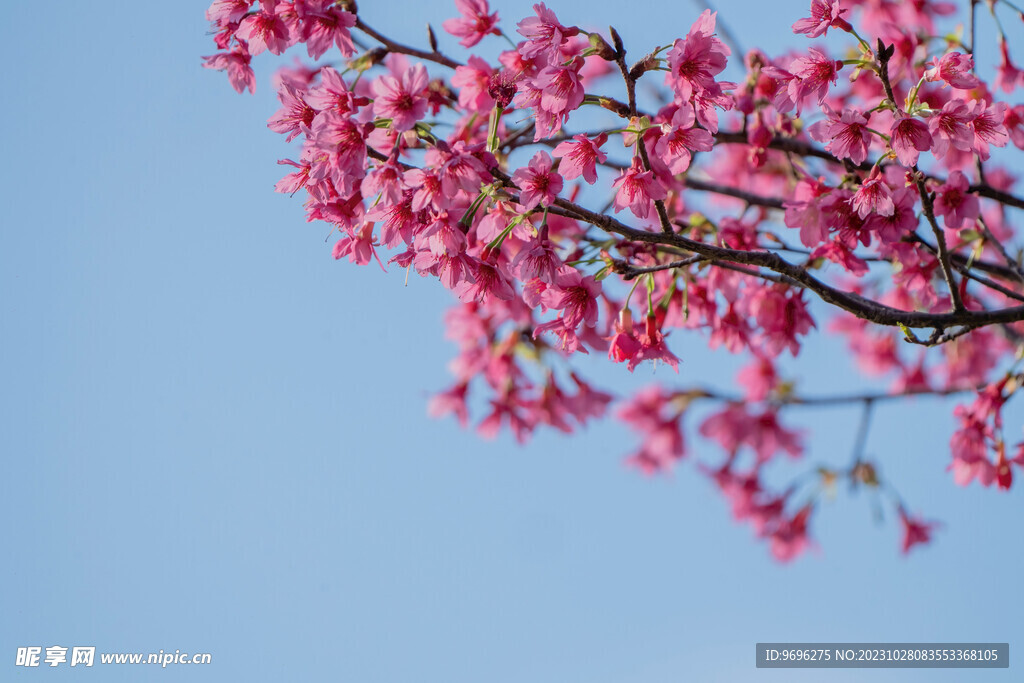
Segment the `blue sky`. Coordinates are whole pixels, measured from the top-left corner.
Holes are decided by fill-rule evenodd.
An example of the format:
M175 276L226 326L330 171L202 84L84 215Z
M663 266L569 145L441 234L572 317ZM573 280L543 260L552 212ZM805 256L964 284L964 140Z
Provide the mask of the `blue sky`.
M945 522L935 544L906 558L899 556L896 523L873 524L868 498L842 495L817 516L814 531L822 550L790 566L777 566L745 528L731 524L725 504L689 462L668 477L649 480L622 466L633 437L612 421L569 439L544 433L522 448L505 438L490 442L425 415L425 397L448 384L445 364L455 351L443 338L441 316L451 298L435 281L332 261L323 226L305 223L299 200L272 193L287 147L264 123L277 107L269 81L272 59L257 59L258 96L237 96L222 75L200 69L199 55L212 53L202 2L136 3L116 11L66 1L51 5L44 22L30 2L7 7L0 45L6 64L2 180L8 196L0 203L0 451L5 454L1 491L0 678L122 681L329 680L369 682L672 681L818 681L820 672L754 670L756 641L1010 641L1012 655L1024 640L1020 487L1008 494L954 486L946 471L952 403L927 400L877 413L867 446L915 509ZM636 55L685 32L698 12L688 3L615 3L552 3L566 23L615 24ZM210 651L212 666L141 672L127 666L26 671L13 665L17 646L95 645L100 652ZM804 3L721 3L722 14L748 43L781 49ZM363 2L366 21L408 42L422 42L423 24L455 15L447 3ZM801 412L796 422L812 428L811 461L846 462L858 418L853 408ZM811 390L864 387L837 344L817 336L797 372ZM681 381L729 386L738 362L680 337ZM828 680L917 681L1015 680L1010 671L837 671ZM597 375L619 392L672 376L644 369L631 376L614 367ZM526 16L528 3L496 3L505 18ZM1008 413L1009 433L1017 435L1021 411ZM695 457L716 455L695 441Z

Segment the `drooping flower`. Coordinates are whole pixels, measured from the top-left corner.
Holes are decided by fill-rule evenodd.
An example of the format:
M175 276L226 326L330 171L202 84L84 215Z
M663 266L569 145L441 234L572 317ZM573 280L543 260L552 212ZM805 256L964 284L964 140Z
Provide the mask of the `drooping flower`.
M628 360L627 368L632 371L643 361L650 360L656 363L659 359L664 361L678 373L679 358L669 350L665 343L663 334L660 329L656 316L649 315L646 319L644 330L639 336L640 348L634 356Z
M1024 105L1018 105L1007 109L1004 114L1004 125L1010 138L1015 146L1019 149L1024 149Z
M609 359L617 363L628 361L635 357L641 348L641 344L635 337L633 333L632 314L628 308L624 308L620 313L619 317L614 324L614 335L608 339L609 343Z
M220 71L226 71L231 85L240 94L247 89L251 94L255 93L256 81L254 72L250 65L251 55L243 47L239 46L229 52L223 52L203 57L205 61L202 67Z
M789 562L795 559L811 546L811 542L808 536L808 523L812 510L812 504L808 503L791 517L783 517L778 521L767 535L770 543L770 550L775 559L781 562Z
M1000 48L1001 59L997 69L995 81L993 86L1000 89L1006 93L1012 93L1020 83L1024 82L1024 72L1017 68L1011 60L1008 49L1007 42L1004 37L1000 35L998 40Z
M438 418L451 414L455 415L460 425L464 428L468 423L468 411L467 404L468 382L460 382L447 391L436 394L430 400L428 404L428 414L432 417Z
M929 522L917 517L911 516L901 504L898 509L898 513L903 533L901 545L901 551L905 556L916 545L929 543L933 532L939 525L935 522Z
M333 251L333 257L337 260L347 256L349 261L358 265L368 265L372 259L376 259L382 270L386 270L375 250L376 242L373 235L373 223L367 222L353 234L342 237L335 245Z

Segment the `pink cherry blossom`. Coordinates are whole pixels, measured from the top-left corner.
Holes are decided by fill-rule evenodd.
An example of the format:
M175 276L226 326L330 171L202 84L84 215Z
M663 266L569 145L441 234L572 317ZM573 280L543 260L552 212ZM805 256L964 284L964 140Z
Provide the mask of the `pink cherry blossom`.
M428 403L428 413L433 417L442 417L449 414L455 414L461 426L466 427L469 418L467 405L468 381L457 384L447 391L434 395Z
M552 151L552 156L562 159L559 166L559 173L568 181L582 176L590 185L597 181L596 165L604 163L608 157L600 148L608 139L608 134L602 133L592 139L583 134L576 135L570 140L559 143Z
M901 551L905 556L915 546L929 543L933 532L938 527L938 523L925 521L920 518L909 515L901 504L898 509L899 517L903 533L901 544Z
M390 128L398 132L409 130L426 114L427 104L425 93L429 77L423 64L417 64L402 75L401 79L391 76L382 76L372 84L375 97L373 105L374 112L378 117L391 119Z
M512 268L516 273L518 278L525 281L536 279L546 283L554 283L558 271L561 266L561 261L554 252L549 241L537 238L526 244L516 255L512 262Z
M791 517L781 519L767 535L769 539L771 552L775 558L781 562L789 562L795 559L811 546L811 542L808 536L808 522L813 508L809 503Z
M811 124L808 129L808 133L812 138L821 142L827 142L826 148L838 158L848 158L856 164L863 163L866 158L871 140L871 134L868 130L868 120L857 109L844 109L840 116L830 109L826 109L828 119Z
M570 38L578 34L579 30L575 27L566 27L560 23L556 15L543 2L533 5L536 16L525 18L517 24L517 33L527 38L527 42L519 48L520 54L527 59L554 52Z
M919 119L899 113L896 117L890 131L890 144L900 163L904 166L909 168L917 164L920 153L928 150L932 145L932 137L926 124Z
M794 60L789 69L793 77L788 84L790 98L796 103L799 111L799 104L806 96L815 95L819 104L823 102L827 94L829 85L837 82L838 73L843 67L842 62L830 59L822 52L814 48L808 48L808 57L800 57Z
M682 105L677 111L670 124L665 124L665 131L658 140L655 150L656 155L667 163L671 172L676 174L685 172L689 166L694 151L711 152L713 145L713 139L711 133L704 129L695 127L695 112L689 105Z
M491 81L494 71L484 60L475 55L471 55L466 65L461 65L456 68L451 80L452 85L459 89L458 96L459 105L468 111L479 112L488 112L494 107L495 101L489 91Z
M610 360L617 363L629 361L633 359L640 350L642 345L633 335L632 330L628 330L617 321L615 328L615 334L609 340L609 348L608 355Z
M618 188L612 207L618 212L627 207L639 218L646 218L650 213L654 200L666 199L667 191L663 183L650 172L643 170L639 157L634 157L633 162L629 168L624 170L613 182L613 186Z
M997 72L994 86L1006 93L1011 93L1017 88L1019 84L1024 83L1024 72L1017 68L1011 60L1006 39L1000 35L998 40L1000 49L1000 63L997 68Z
M941 110L929 118L929 131L933 139L932 152L939 158L944 157L950 147L963 151L969 151L973 148L975 136L973 132L967 125L972 119L968 107L962 100L951 100L943 106Z
M227 72L231 86L240 94L247 89L251 93L255 93L256 85L254 70L250 67L251 55L241 46L229 52L224 52L202 58L205 59L204 68Z
M1014 145L1020 149L1024 149L1024 105L1017 105L1006 109L1003 122L1008 134Z
M497 26L499 19L497 12L491 13L487 0L455 0L456 7L462 16L458 18L448 19L441 24L444 30L454 36L461 38L459 44L467 48L475 46L488 34L501 35L501 31Z
M556 276L551 288L545 290L544 297L549 309L563 311L562 318L566 327L575 328L582 323L592 327L596 322L598 313L596 298L600 295L601 289L600 283L596 282L592 276L582 276L577 269L563 267Z
M1001 147L1006 146L1009 141L1009 136L1003 123L1007 107L1006 103L1001 102L989 106L985 100L973 100L969 108L969 115L971 119L968 125L974 136L973 148L984 162L990 157L990 145Z
M221 25L225 25L229 23L238 23L248 12L254 0L214 0L206 12L206 19Z
M584 62L581 58L577 58L566 64L550 65L541 70L533 81L533 85L541 92L540 105L543 110L555 115L562 115L579 107L584 98L584 89L579 77L578 72Z
M386 270L375 250L376 243L372 233L373 223L365 223L354 235L341 238L334 246L333 255L336 260L347 256L352 263L363 265L368 264L372 259L376 259L382 270Z
M272 117L268 121L268 127L275 132L287 134L285 142L289 142L305 130L309 130L317 111L308 105L304 98L304 93L289 85L284 84L278 93L278 97L282 104L282 108Z
M792 31L796 34L804 34L810 38L816 38L825 35L830 27L834 27L844 30L850 29L850 24L840 17L848 11L840 8L840 0L812 0L810 6L810 16L799 20L793 24Z
M333 0L306 0L304 4L305 10L303 17L303 39L306 43L308 54L314 59L319 59L335 44L343 56L349 57L355 54L355 47L349 29L356 25L356 16L336 6Z
M947 228L958 228L962 226L964 220L975 219L980 215L979 200L976 196L968 192L969 184L965 176L959 171L953 171L949 176L946 183L937 190L934 205L935 213L943 217Z
M883 178L874 174L870 179L865 180L854 194L851 205L861 218L865 218L870 214L876 214L880 216L891 216L894 212L894 205L891 191Z
M640 350L627 362L627 367L631 372L643 361L649 360L655 363L661 359L678 373L679 358L669 350L665 343L664 335L659 328L656 316L647 316L645 323L644 331L639 335Z
M768 357L757 356L748 365L744 366L738 374L737 381L744 386L746 399L755 402L765 400L777 385L779 381L774 364Z
M563 183L562 177L558 172L552 171L553 158L545 152L541 151L536 153L527 167L518 169L512 176L512 180L520 189L519 203L527 210L533 209L540 205L546 206L554 203L562 189Z
M972 73L974 66L972 55L955 52L950 52L940 58L936 57L929 63L929 67L925 73L925 78L930 81L942 81L955 88L966 90L974 89L980 85L980 80Z
M693 25L685 39L677 39L667 54L669 69L667 81L675 91L679 99L684 102L689 101L694 93L709 92L716 95L721 89L714 78L725 69L728 57L731 53L730 49L714 35L717 14L706 9Z
M831 188L818 180L807 178L801 178L797 183L792 200L785 202L785 224L791 228L798 228L800 232L800 240L806 247L815 247L821 244L828 236L828 227L825 223L821 208L822 197L826 197Z
M291 42L291 37L289 27L285 20L278 13L279 6L283 9L285 5L278 0L262 0L260 4L261 10L243 18L236 32L237 37L247 41L251 55L258 55L268 49L272 54L280 55L288 48Z
M876 212L868 216L864 227L872 232L877 234L883 243L891 243L900 241L903 237L913 232L919 222L916 213L917 191L913 188L903 187L893 191L891 195L892 211L887 214ZM905 260L901 259L905 266L911 266Z

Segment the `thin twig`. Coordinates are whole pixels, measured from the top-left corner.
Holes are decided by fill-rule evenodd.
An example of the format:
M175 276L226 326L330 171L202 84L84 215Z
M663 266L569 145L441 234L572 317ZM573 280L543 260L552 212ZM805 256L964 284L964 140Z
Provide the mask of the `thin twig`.
M404 54L440 64L453 69L463 65L462 64L436 51L429 52L410 47L396 42L384 36L364 23L361 18L357 18L355 27L379 42L390 52Z

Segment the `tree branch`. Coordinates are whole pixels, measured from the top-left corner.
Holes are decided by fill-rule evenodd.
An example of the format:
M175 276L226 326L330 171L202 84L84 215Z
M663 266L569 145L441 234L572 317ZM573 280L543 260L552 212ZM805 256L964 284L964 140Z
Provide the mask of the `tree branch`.
M361 18L357 17L355 27L379 42L390 52L403 54L440 64L452 69L462 66L462 64L436 51L429 52L410 47L396 42L384 36L365 24Z

